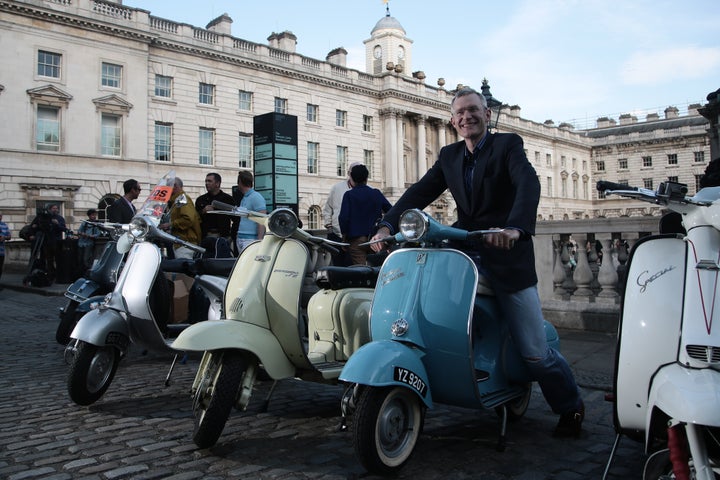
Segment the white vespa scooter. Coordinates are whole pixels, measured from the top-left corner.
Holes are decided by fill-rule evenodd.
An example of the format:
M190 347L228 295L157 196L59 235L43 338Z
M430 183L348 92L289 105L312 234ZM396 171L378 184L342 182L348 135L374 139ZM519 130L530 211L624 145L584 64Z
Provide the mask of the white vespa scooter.
M720 286L720 187L703 188L694 197L686 197L687 186L672 182L663 182L656 191L600 181L596 188L606 193L662 205L680 214L687 233L668 233L641 238L632 248L628 262L627 281L624 293L618 334L614 386L614 424L617 435L603 478L608 474L615 451L622 435L644 442L646 452L650 454L644 468L643 479L715 479L720 477L720 298L717 294Z
M184 241L159 229L158 225L171 195L175 176L172 170L160 180L129 225L116 224L115 228L126 231L117 242L118 253L127 254L125 264L119 275L114 290L105 297L104 301L81 318L71 333L65 355L70 364L67 380L68 393L71 399L79 405L89 405L100 399L112 382L120 360L126 353L131 344L136 343L147 349L176 353L168 347L172 339L186 324L170 324L172 299L169 283L161 269L162 259L161 250L154 241L158 241L181 244L201 253L205 250L200 247ZM181 198L175 202L181 204Z
M235 214L267 225L267 233L261 241L254 242L243 250L229 278L224 298L222 319L195 324L183 331L171 345L178 351L204 351L191 391L195 421L193 440L201 448L210 447L217 442L233 407L244 411L249 403L258 371L262 367L268 376L275 381L288 378L297 378L318 382L335 383L345 363L354 351L369 340L369 309L378 270L368 267L328 267L333 249L344 244L313 236L298 227L298 220L292 210L280 208L267 215L225 205ZM317 285L312 276L320 271ZM215 208L223 208L222 204L214 202Z

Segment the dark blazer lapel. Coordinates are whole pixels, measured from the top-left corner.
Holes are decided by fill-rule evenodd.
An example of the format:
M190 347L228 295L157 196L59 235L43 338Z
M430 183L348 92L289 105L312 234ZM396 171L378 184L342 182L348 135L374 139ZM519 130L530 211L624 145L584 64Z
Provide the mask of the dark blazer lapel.
M465 188L464 177L464 166L465 150L466 148L463 141L450 160L451 162L451 174L446 180L449 189L459 207L464 211L468 212L470 211L471 199Z

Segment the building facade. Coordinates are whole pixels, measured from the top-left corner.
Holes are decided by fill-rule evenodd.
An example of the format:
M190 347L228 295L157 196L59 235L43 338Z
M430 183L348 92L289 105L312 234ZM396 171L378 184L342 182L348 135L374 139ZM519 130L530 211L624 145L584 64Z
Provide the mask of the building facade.
M347 176L347 164L357 161L365 163L370 171L369 184L381 189L392 203L433 164L441 147L458 139L449 122L449 105L455 88L446 88L443 78L430 86L421 70L412 71L412 42L396 18L386 15L379 20L364 43L366 72L347 68L345 49L333 49L323 61L296 53L297 38L290 32L272 33L264 45L231 36L232 19L224 14L201 28L153 16L147 11L104 0L0 0L0 29L3 46L0 52L0 107L4 128L0 129L0 207L7 222L17 230L34 216L37 207L58 202L69 225L76 229L88 208L103 209L122 193L122 181L134 177L146 188L173 168L193 199L204 193L204 178L209 171L221 173L225 192L235 185L238 169L253 169L253 117L275 111L298 117L299 212L306 228L322 228L321 210L331 185ZM512 131L523 136L527 155L536 170L543 189L538 215L541 220L584 219L611 215L655 214L599 198L593 187L597 179L656 185L669 177L692 185L711 159L706 120L693 109L690 115L647 118L644 122L621 118L619 124L600 119L596 128L580 131L567 124L540 123L521 118L519 106L506 106L500 111L497 131ZM448 193L427 209L440 221L451 222L455 217L455 204Z

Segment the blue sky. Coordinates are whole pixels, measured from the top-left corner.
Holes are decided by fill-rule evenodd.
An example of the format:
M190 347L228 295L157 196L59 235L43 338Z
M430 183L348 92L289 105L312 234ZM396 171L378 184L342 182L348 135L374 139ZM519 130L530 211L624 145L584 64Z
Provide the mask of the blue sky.
M483 78L488 78L493 95L507 104L521 106L521 117L539 122L551 119L556 123L573 121L580 126L591 126L598 117L633 113L642 121L648 112L662 113L667 106L677 106L683 114L688 103L706 103L707 94L720 88L720 38L717 33L720 22L720 2L713 0L509 0L491 2L484 0L458 0L451 2L420 0L389 0L390 14L398 20L413 43L412 70L424 70L427 84L434 85L439 77L445 78L447 89L460 83L479 88ZM265 45L272 32L290 31L298 37L297 53L324 61L329 51L342 46L348 51L348 67L364 70L364 41L370 37L371 30L384 15L386 6L382 0L124 0L124 5L150 11L151 15L204 28L209 21L226 12L233 19L232 36Z

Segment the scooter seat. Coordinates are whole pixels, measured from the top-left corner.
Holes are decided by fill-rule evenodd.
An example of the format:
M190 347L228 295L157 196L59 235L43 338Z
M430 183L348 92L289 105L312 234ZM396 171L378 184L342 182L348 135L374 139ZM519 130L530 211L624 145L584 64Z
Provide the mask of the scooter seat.
M490 284L489 280L484 275L480 274L478 280L477 288L476 290L476 294L479 295L494 296L495 294L494 290Z
M315 273L315 282L317 286L323 289L337 290L347 288L374 288L380 271L380 267L373 267L361 265L348 267L330 266L319 268Z

